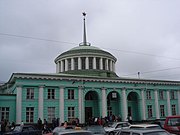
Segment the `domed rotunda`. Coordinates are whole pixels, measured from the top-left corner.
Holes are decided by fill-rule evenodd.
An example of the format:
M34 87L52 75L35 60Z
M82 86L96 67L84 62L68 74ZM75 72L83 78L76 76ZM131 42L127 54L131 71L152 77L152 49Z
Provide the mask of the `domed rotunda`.
M106 51L105 51L93 46L91 46L91 44L86 41L86 33L85 20L85 16L86 14L84 12L84 25L83 42L78 45L80 46L76 47L75 47L61 54L55 59L56 67L56 73L74 74L77 75L97 76L102 77L117 77L116 73L115 72L115 64L117 60L113 55Z

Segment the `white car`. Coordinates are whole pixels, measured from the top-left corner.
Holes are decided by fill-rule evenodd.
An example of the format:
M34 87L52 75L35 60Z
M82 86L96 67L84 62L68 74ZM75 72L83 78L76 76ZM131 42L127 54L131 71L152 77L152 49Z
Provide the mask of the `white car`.
M135 125L131 125L130 128L131 129L161 129L161 127L159 125L155 124L133 124Z
M115 135L115 133L122 129L128 129L129 128L131 124L128 122L117 122L113 123L110 127L104 127L105 130L108 135Z
M150 129L144 130L130 129L127 130L125 129L122 130L116 133L116 135L172 135L166 131L162 129Z

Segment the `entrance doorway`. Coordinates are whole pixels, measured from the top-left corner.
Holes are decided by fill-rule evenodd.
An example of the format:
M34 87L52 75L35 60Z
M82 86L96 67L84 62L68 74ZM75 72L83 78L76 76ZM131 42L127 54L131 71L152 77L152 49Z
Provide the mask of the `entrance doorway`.
M85 120L86 122L89 121L89 118L92 118L92 107L85 107Z

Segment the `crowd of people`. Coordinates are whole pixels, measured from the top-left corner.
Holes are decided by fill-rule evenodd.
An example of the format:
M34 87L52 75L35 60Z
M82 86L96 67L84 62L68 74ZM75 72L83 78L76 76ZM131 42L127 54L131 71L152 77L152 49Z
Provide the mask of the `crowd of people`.
M8 120L4 119L2 119L0 123L0 127L1 125L0 130L0 135L3 135L4 133L9 131L15 127L15 122L10 123Z

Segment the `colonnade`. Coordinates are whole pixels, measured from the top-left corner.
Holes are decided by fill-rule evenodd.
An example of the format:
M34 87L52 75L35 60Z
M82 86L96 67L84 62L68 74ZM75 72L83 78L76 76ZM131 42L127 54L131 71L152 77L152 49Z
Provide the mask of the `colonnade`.
M106 70L110 71L115 72L115 61L109 58L95 57L71 57L73 58L68 58L62 59L58 61L57 60L56 67L56 73L68 71L73 70L78 70L89 69Z
M20 123L22 119L22 86L17 86L16 88L17 92L16 105L16 123ZM82 123L86 122L85 121L85 108L84 104L83 91L82 87L79 87L78 90L78 109L79 121ZM125 88L124 87L121 91L121 96L122 94L121 101L121 106L122 116L122 120L125 121L128 114L128 108L127 93L127 89ZM64 111L61 111L65 109L64 92L64 87L59 87L59 116L61 121L64 121ZM39 86L39 90L38 105L38 117L42 119L44 119L43 116L44 104L43 106L44 99L43 95L44 87L46 86ZM101 103L101 112L102 112L101 116L103 117L107 116L107 97L106 92L107 94L106 88L102 88L101 90L101 94L102 100L100 103ZM141 120L146 120L146 108L145 91L144 89L140 89L141 96L140 100L141 100L140 104L142 107ZM157 89L153 90L154 91L155 103L155 115L156 119L160 119L159 101L158 96L158 91ZM167 101L167 115L173 115L171 114L170 97L170 91L168 90L166 91ZM180 91L177 91L177 95L178 103L177 110L180 114Z

